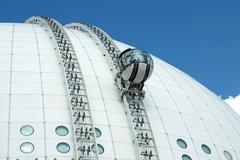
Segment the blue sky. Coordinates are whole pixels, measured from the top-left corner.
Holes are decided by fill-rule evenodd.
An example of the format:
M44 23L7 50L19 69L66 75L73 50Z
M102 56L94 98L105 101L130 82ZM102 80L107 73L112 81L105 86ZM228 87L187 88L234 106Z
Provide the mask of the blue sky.
M148 51L179 68L189 74L219 95L225 97L238 95L240 91L240 1L203 0L199 1L174 1L170 0L166 1L156 0L122 0L118 1L110 0L57 0L1 0L0 5L0 22L23 22L29 17L35 15L43 15L55 18L63 24L75 21L94 24L102 28L114 38L120 41L130 44Z

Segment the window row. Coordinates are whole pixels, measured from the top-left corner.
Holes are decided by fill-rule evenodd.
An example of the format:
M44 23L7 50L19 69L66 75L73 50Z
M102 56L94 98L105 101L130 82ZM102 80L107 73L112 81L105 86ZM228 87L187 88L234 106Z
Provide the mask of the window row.
M34 132L34 128L30 125L23 125L20 129L20 133L24 136L31 136ZM55 129L55 133L60 136L64 136L68 135L69 131L67 127L60 125L61 126L57 126ZM95 132L96 138L100 137L102 134L100 129L99 128L95 128ZM92 130L91 128L90 131Z
M20 149L22 152L27 154L33 152L35 148L33 144L30 142L25 142L21 144ZM21 135L25 136L29 136L33 135L34 131L34 128L30 125L23 125L20 129L20 131ZM68 143L64 142L61 142L57 144L56 149L61 153L68 153L70 150L70 146ZM55 133L60 136L64 136L68 135L69 131L68 128L62 125L55 127ZM92 152L96 153L98 151L99 154L101 154L104 152L104 148L101 144L97 144L97 148L95 144L92 145L92 146L88 148L88 152L92 151ZM96 138L100 137L102 134L101 130L99 128L95 128L95 132ZM88 130L91 131L92 129ZM83 129L82 132L84 132ZM85 150L84 151L85 153Z
M34 128L32 126L28 125L23 125L20 129L20 131L21 135L25 136L29 136L33 135L34 131ZM55 131L57 135L61 136L65 136L68 135L69 131L67 127L63 126L60 126L56 127Z
M21 144L20 147L21 152L28 154L32 153L33 152L35 148L33 144L30 142L25 142ZM57 152L64 153L68 153L70 150L71 149L69 144L65 142L61 142L57 144L56 149L59 151ZM99 155L104 153L104 148L101 144L97 144L97 148L95 144L88 148L90 149L86 149L86 150L90 150L88 152L92 151L92 152L96 153L97 150ZM81 152L85 152L85 150L84 151Z
M177 139L177 141L176 141L178 146L183 149L186 149L187 147L187 143L182 139ZM207 154L209 155L211 154L211 150L206 144L202 144L201 147L202 151ZM225 150L223 153L226 159L227 160L233 160L233 158L230 152L229 152ZM182 160L192 160L192 159L189 155L185 154L182 155Z

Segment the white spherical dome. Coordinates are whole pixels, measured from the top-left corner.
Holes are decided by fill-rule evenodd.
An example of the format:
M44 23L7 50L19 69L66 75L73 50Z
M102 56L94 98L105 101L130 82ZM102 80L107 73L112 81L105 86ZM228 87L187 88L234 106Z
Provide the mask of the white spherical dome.
M52 43L53 37L49 37L49 31L43 26L33 24L0 23L0 135L0 159L7 160L77 160L77 153L83 151L76 147L76 133L73 126L77 123L71 114L72 110L63 67L57 54L58 50ZM195 80L186 74L169 64L156 57L152 56L154 63L154 68L151 76L146 82L143 88L145 92L144 104L154 138L158 156L162 160L204 160L213 159L240 160L240 117L226 104L217 96ZM64 28L74 48L80 67L84 83L82 84L86 92L88 99L90 110L85 117L91 116L95 129L97 147L93 145L88 152L95 152L98 147L98 160L137 160L136 148L133 142L132 127L129 121L111 69L106 60L106 53L87 31L82 29L79 30ZM122 51L130 47L122 42L114 41L118 48ZM80 120L84 115L80 115ZM82 130L82 134L87 133ZM153 160L154 158L145 157Z

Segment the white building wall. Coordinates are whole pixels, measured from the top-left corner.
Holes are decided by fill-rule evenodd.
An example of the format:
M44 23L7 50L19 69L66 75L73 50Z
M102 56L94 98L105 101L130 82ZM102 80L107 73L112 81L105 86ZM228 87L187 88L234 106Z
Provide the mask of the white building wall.
M45 30L37 25L21 24L0 24L0 122L0 159L5 159L9 156L13 160L19 159L21 160L37 158L40 160L45 156L52 160L54 158L67 160L75 157L74 141L72 129L72 123L63 75L57 56ZM233 160L239 160L240 156L240 117L226 104L213 93L200 84L192 78L174 67L159 59L154 56L154 70L152 76L146 83L144 89L146 92L145 104L153 130L159 153L161 159L168 160L177 160L182 159L182 155L187 154L194 160L222 159L226 159L223 153L225 150L232 154ZM116 85L114 83L114 78L107 64L103 53L92 39L84 32L66 29L76 51L84 78L94 121L95 126L101 130L102 134L96 141L104 147L104 153L100 155L100 159L105 160L111 160L115 158L119 160L132 160L136 159L128 122ZM20 147L23 142L31 142L35 148L33 152L27 154L21 152ZM34 129L34 133L30 136L22 136L19 129L24 125L31 125ZM69 152L64 154L57 151L56 147L59 142L65 142L69 144L71 148ZM55 133L56 127L62 125L67 127L69 131L68 136L60 136ZM186 149L180 148L176 143L177 139L182 139L188 144ZM211 150L211 154L204 153L201 148L201 144L206 144ZM116 41L122 51L130 46Z
M69 111L62 71L56 55L49 39L43 28L26 24L0 24L0 57L1 61L0 66L1 77L0 84L0 111L1 115L0 122L0 129L1 133L0 140L0 159L6 159L6 157L10 157L10 159L15 160L18 158L22 160L29 159L38 158L39 160L44 159L44 156L51 158L64 157L64 159L71 158L75 155L75 150L73 149L68 153L63 155L56 150L56 145L60 142L66 142L73 146L72 128L72 124ZM20 146L25 142L31 142L34 146L34 151L28 154L20 152ZM30 136L22 136L19 129L24 125L31 125L34 129L34 133ZM63 137L58 136L55 132L55 128L60 125L63 125L67 127L70 132L67 136Z

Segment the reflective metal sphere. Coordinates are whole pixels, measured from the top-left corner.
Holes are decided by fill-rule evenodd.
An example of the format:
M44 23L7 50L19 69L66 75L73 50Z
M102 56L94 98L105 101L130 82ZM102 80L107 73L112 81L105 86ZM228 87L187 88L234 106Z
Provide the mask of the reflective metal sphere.
M153 61L150 55L147 53L141 50L137 49L131 49L129 48L121 53L119 57L118 63L120 70L120 74L124 80L129 81L132 83L136 83L136 84L140 83L144 83L151 75L153 68Z

